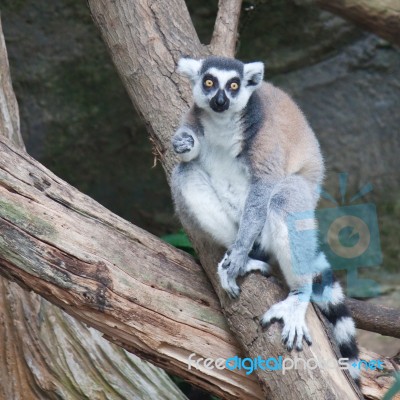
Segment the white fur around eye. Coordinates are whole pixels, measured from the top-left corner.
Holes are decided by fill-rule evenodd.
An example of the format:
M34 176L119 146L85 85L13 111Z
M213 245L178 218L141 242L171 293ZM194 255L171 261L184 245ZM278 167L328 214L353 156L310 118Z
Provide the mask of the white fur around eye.
M202 64L202 60L197 60L189 58L181 58L178 63L178 65L177 72L188 77L192 82L196 81L196 80L199 76L200 71Z

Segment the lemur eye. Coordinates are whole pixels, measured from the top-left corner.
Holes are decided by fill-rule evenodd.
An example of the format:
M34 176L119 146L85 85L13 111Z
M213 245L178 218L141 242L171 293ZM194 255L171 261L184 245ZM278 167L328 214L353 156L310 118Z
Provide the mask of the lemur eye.
M238 90L239 86L240 85L236 82L232 82L230 85L230 89L235 91Z
M204 81L204 83L206 87L211 88L214 84L214 82L210 79L208 79Z

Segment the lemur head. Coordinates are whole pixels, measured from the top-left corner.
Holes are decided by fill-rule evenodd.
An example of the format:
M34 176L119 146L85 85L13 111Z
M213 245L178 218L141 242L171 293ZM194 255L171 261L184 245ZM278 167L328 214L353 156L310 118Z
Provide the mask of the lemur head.
M262 83L264 71L264 64L260 62L244 63L236 59L217 57L210 57L203 60L198 60L187 58L182 58L178 64L178 71L190 78L193 88L193 95L195 104L199 107L203 109L218 113L227 112L239 112L245 108L250 97L256 88L258 88Z

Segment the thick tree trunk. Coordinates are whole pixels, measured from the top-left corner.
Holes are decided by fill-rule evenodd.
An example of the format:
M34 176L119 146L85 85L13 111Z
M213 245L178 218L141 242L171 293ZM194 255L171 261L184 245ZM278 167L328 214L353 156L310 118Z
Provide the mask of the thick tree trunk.
M183 112L188 106L188 85L175 72L177 61L182 55L203 56L209 54L201 46L195 33L184 0L179 0L154 2L143 0L132 2L121 0L111 3L104 0L89 0L89 5L93 16L109 49L116 67L135 106L146 121L168 177L176 159L171 153L170 138ZM275 325L267 334L262 332L258 317L270 307L284 297L284 291L270 280L261 279L255 273L244 280L239 301L230 301L220 286L216 274L216 266L222 255L221 250L208 243L201 242L196 236L196 232L189 232L202 264L216 291L231 329L249 357L254 358L261 356L266 359L271 356L277 357L285 353L280 336L280 329ZM278 374L269 374L259 369L256 373L265 394L269 399L325 399L331 397L353 399L359 398L359 394L351 379L338 369L323 370L316 368L311 375L308 371L292 370L282 376ZM312 349L307 348L298 356L305 360L313 357L334 359L335 355L324 329L311 306L307 315L307 321L315 343Z
M0 276L0 399L8 400L19 399L75 399L79 398L102 399L182 399L186 398L173 383L164 371L153 366L104 339L100 333L73 318L36 294L27 292L17 285ZM6 49L0 21L0 137L5 136L23 151L24 147L20 132L18 106L12 87Z

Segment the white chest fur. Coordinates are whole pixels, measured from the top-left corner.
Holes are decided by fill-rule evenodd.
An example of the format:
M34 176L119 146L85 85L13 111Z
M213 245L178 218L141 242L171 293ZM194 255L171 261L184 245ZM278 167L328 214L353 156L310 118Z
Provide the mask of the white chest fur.
M218 197L227 213L235 222L239 222L249 190L249 172L247 167L241 159L237 157L241 150L242 146L242 135L240 127L236 121L222 119L217 122L211 121L204 123L204 137L201 138L200 163L209 176L212 185Z

